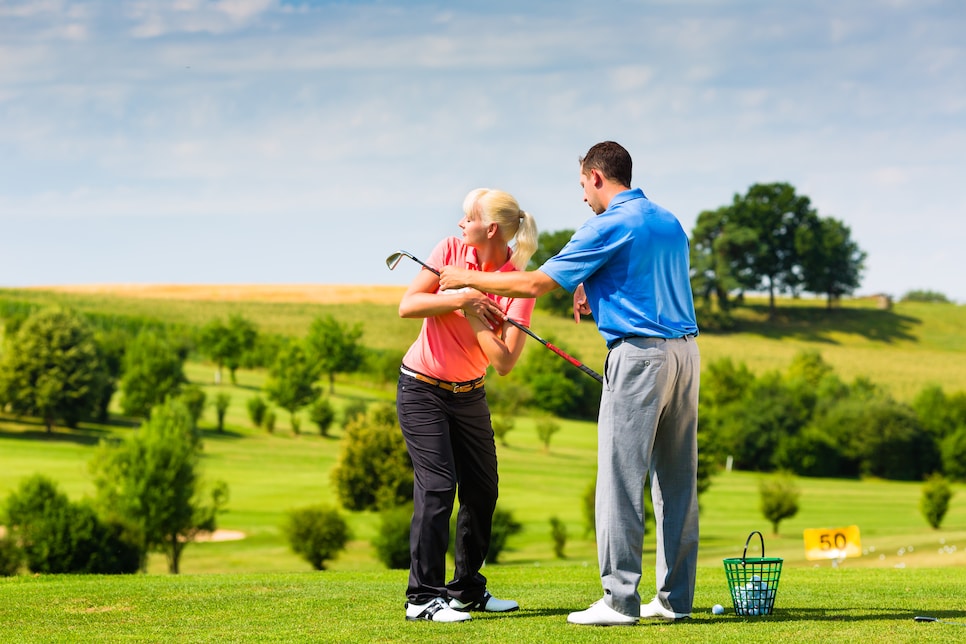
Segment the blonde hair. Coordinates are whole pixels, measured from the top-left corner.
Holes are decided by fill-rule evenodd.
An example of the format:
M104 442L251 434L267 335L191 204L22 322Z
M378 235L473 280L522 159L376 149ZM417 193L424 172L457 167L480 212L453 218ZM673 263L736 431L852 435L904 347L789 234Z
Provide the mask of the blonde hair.
M528 213L522 210L513 196L503 191L481 188L471 191L464 200L463 209L467 216L479 216L484 224L496 223L504 241L508 244L515 239L511 261L518 270L523 270L537 249L538 233L534 218Z

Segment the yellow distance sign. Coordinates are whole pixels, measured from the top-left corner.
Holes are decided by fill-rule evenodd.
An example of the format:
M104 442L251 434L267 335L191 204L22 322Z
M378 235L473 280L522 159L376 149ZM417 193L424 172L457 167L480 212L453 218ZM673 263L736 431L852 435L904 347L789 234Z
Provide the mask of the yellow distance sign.
M840 559L861 556L862 552L861 547L860 532L858 526L854 525L841 528L805 529L804 534L805 553L808 560L827 559Z

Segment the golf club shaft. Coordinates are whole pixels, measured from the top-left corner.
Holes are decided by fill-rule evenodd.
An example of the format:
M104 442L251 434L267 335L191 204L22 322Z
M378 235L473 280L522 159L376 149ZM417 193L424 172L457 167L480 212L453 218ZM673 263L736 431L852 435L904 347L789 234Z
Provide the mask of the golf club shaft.
M568 362L599 382L603 382L602 376L593 370L551 343L545 340L536 334L524 325L504 315L505 320ZM432 272L439 277L441 272L423 262L408 252L400 251L387 258L387 265L391 269L395 267L401 256L406 256Z

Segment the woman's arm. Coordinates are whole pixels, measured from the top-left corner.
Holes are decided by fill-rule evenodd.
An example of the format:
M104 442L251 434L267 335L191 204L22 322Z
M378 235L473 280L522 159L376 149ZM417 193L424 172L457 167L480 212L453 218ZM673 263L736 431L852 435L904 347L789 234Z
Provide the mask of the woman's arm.
M485 295L473 289L458 291L438 293L439 280L437 276L428 270L421 270L413 280L401 300L398 311L399 316L403 318L424 318L438 316L458 310L462 310L468 315L467 319L479 319L484 328L498 327L502 322L502 312L496 304Z
M526 339L526 335L516 327L504 322L502 327L492 329L486 328L478 318L467 317L476 335L478 343L499 375L503 376L508 374L514 367L522 352Z

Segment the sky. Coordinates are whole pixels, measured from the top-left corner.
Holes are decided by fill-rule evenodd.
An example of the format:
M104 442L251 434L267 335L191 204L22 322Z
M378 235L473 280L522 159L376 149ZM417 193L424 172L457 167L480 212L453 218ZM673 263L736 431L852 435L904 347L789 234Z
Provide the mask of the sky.
M402 264L390 273L384 259L400 248L425 258L443 236L457 235L463 197L477 187L510 191L544 232L576 228L593 214L581 198L578 159L596 141L617 140L634 156L634 186L677 215L689 234L700 212L725 206L755 183L788 182L823 216L843 221L868 257L858 295L930 290L966 304L966 3L959 0L602 0L360 1L260 0L0 0L0 287L102 283L225 284L407 284L419 267Z

